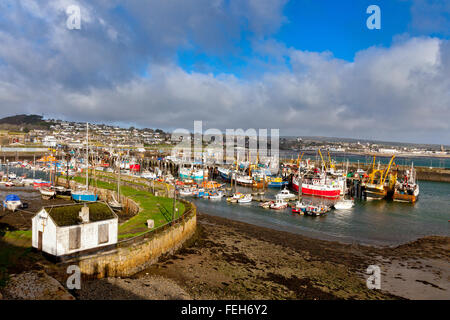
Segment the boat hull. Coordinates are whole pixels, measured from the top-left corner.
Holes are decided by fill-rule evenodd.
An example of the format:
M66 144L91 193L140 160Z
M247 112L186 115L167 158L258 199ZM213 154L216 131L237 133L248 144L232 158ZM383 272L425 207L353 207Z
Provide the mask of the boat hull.
M85 202L96 202L98 199L98 195L92 194L76 194L72 193L72 198L74 201Z
M333 198L337 198L339 197L341 192L340 188L332 188L332 189L321 186L318 186L306 184L302 184L302 188L301 191L303 195L306 195L318 197ZM299 189L299 188L297 184L293 183L293 188L297 193Z

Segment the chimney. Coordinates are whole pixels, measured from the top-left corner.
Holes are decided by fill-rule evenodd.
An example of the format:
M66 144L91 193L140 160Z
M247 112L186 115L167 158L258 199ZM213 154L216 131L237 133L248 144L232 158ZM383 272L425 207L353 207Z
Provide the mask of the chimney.
M89 221L89 208L85 203L83 207L82 207L80 212L79 215L82 221L82 223L88 223Z

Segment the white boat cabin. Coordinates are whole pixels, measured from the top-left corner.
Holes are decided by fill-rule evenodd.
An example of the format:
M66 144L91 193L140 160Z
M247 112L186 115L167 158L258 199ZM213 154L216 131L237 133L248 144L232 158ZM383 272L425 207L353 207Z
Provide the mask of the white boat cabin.
M97 249L116 244L118 237L118 217L108 205L102 202L94 202L85 204L74 204L43 207L32 219L32 247L56 257L61 257L88 250Z

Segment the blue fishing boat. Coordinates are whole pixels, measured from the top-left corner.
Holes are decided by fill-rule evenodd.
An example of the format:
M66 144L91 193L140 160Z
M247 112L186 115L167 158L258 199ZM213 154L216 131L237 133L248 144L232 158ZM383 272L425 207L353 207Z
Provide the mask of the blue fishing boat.
M283 181L281 177L268 177L267 179L268 183L268 187L275 188L281 188L289 183L287 182L289 181Z
M231 170L219 167L218 168L219 175L222 176L220 177L226 181L231 181L231 177L232 175Z
M98 195L97 195L90 191L77 191L72 193L72 198L74 201L87 202L96 202L98 199Z

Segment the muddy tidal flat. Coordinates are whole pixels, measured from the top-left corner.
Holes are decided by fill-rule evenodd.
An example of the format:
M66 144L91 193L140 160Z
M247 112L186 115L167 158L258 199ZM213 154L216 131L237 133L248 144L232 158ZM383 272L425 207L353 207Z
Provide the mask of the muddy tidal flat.
M450 299L450 237L428 237L393 248L381 248L340 243L314 239L199 213L198 218L198 231L194 238L174 255L163 258L156 264L131 278L95 280L85 284L82 290L75 296L79 299L113 299L116 295L122 299L165 299L169 298L192 299ZM366 270L369 265L379 265L381 270L381 290L369 290L366 285Z

